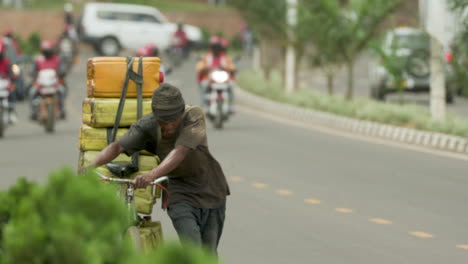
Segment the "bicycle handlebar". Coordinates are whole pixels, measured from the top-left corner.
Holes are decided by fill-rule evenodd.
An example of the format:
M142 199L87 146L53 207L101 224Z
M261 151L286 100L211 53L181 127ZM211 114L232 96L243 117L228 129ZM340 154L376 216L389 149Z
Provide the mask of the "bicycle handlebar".
M126 179L114 178L110 178L96 171L96 172L100 177L103 181L114 182L122 184L126 184L127 183L131 184L135 184L135 182L134 180ZM167 176L163 176L150 183L150 185L156 185L160 183L165 181L169 181L169 179Z

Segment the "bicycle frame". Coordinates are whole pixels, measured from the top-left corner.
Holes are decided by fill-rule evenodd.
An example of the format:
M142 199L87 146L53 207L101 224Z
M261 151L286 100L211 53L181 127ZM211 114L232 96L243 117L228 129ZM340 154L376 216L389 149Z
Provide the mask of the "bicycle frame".
M117 183L122 185L125 184L126 186L126 190L124 194L124 199L128 209L132 218L131 221L135 224L139 223L138 222L138 214L136 211L135 201L134 194L134 189L135 182L134 180L126 179L114 178L110 178L98 172L96 172L100 178L104 181ZM163 182L165 181L169 181L169 179L166 175L157 179L150 184L151 185L158 185ZM123 194L122 193L120 189L119 191L119 195Z

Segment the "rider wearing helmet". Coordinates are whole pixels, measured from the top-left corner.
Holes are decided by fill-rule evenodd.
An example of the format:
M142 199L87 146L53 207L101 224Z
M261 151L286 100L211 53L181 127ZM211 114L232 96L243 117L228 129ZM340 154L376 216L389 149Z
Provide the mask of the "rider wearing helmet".
M9 59L8 59L6 55L6 51L7 49L5 44L4 41L0 40L0 75L4 76L13 81L17 76L13 73L12 66ZM10 124L15 123L17 122L17 118L15 112L15 104L16 100L15 95L15 93L11 92L15 90L16 89L12 81L9 88L8 86L8 90L10 91L8 99L9 104L8 105L8 121Z
M210 70L217 68L221 68L227 71L231 74L231 79L233 79L234 74L236 70L231 58L227 55L226 51L228 42L219 36L211 36L209 43L209 50L196 65L197 79L199 83L200 89L200 93L202 106L207 106L207 102L205 99L205 95L207 91L208 84L208 74ZM230 107L231 105L231 111L233 111L233 104L232 104L234 97L233 84L231 89L229 89L229 97L231 100Z
M189 40L187 34L184 29L184 24L180 20L177 24L177 30L174 32L173 37L173 42L174 42L173 46L182 50L184 58L188 57L189 51Z
M12 65L20 63L22 52L18 42L15 38L13 29L9 28L4 32L3 41L5 48L5 57L9 59L9 60ZM14 99L24 100L25 96L25 92L24 77L21 73L17 73L20 74L14 78L13 82L14 82L16 88L15 92L11 96L17 97Z
M150 56L157 57L159 57L159 48L157 44L153 43L149 43L145 45L145 48L147 48L150 54Z
M136 56L139 57L159 57L159 47L154 43L148 43L143 47L137 50ZM159 71L164 75L166 73L163 64L161 63Z
M32 70L32 74L33 80L36 80L38 73L42 70L51 69L55 70L60 81L59 89L58 94L58 98L60 107L61 117L63 120L65 117L64 101L65 91L65 87L63 79L66 71L65 68L66 66L62 63L60 59L56 54L56 48L54 42L45 40L40 43L41 55L35 58ZM35 108L34 102L38 95L38 89L37 85L32 85L30 94L31 102L31 119L36 120L37 118L37 112Z
M22 53L20 49L19 44L14 37L14 31L10 28L11 29L7 29L4 33L3 42L5 46L5 56L9 59L11 63L17 63L17 59L21 54Z

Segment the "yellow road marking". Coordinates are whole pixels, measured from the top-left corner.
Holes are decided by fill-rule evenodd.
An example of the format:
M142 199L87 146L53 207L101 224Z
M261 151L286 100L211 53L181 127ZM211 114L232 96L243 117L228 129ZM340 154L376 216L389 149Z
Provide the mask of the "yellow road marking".
M409 234L420 238L433 238L433 235L428 233L416 231L417 232L409 232Z
M267 185L263 183L255 182L257 183L253 183L252 186L253 187L257 189L262 189L266 188Z
M468 245L458 245L455 247L460 248L466 250L468 250Z
M304 199L304 202L310 204L320 204L321 202L320 200L316 199Z
M276 190L276 193L282 196L289 196L293 194L292 192L286 189L278 189L280 190Z
M344 208L337 208L334 210L340 213L352 213L353 211L352 209Z
M387 225L392 224L392 221L380 218L372 218L368 220L371 222L373 222L379 224L383 224Z
M240 182L244 180L242 178L237 176L234 176L229 179L233 182Z

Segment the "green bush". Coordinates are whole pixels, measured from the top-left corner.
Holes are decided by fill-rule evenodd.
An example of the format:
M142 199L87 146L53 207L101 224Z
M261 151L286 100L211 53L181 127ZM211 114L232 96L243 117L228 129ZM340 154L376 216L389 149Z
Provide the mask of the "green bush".
M26 40L23 40L19 35L15 35L14 38L18 41L20 48L24 54L28 55L28 56L32 57L39 53L40 48L41 38L40 34L37 32L32 32Z
M444 133L455 135L463 137L468 137L468 120L450 113L444 121L432 121L429 111L424 107L418 105L408 104L403 105L379 102L366 98L357 98L353 100L347 100L342 96L331 96L308 89L300 89L298 92L291 94L286 93L282 87L281 77L278 73L272 74L272 79L269 81L265 81L259 72L249 71L240 73L238 77L239 86L255 94L277 101L317 110L354 118L405 127Z
M125 263L132 254L131 248L127 242L123 240L121 235L128 225L127 211L124 205L116 196L115 189L99 181L96 175L90 173L84 176L78 176L68 169L52 173L46 186L33 188L20 200L10 212L11 216L3 231L3 263L78 263ZM17 190L25 184L16 184ZM7 200L15 197L9 197L7 192Z
M230 48L234 50L242 50L243 46L242 40L239 34L237 34L233 36L230 41Z
M77 175L69 169L64 169L51 174L46 184L41 186L21 178L10 190L0 192L0 264L63 264L105 264L109 263L118 264L134 263L139 264L153 263L164 264L204 264L217 263L217 259L198 248L169 244L159 247L157 251L144 254L136 252L128 241L123 239L124 232L129 225L128 210L122 201L117 196L115 186L101 182L93 172L89 172L85 175Z
M218 264L217 258L204 251L199 249L195 247L186 246L182 246L179 244L173 243L169 243L164 245L156 251L148 255L143 255L138 257L137 261L131 263L140 264L183 264Z
M37 185L23 178L21 178L15 185L11 187L8 191L0 192L0 255L3 250L3 231L5 226L9 221L12 217L13 212L17 206L17 205L21 203L22 199L29 196L37 186Z

